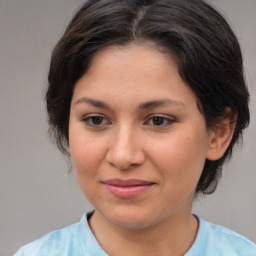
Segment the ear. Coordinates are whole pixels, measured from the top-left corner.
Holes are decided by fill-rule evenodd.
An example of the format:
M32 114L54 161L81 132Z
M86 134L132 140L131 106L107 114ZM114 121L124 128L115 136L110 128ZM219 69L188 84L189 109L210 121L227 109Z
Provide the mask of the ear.
M237 115L238 114L233 112L230 108L227 108L224 115L223 116L218 124L209 133L209 145L207 154L206 158L209 160L214 161L219 159L223 156L227 149L232 139L236 124Z

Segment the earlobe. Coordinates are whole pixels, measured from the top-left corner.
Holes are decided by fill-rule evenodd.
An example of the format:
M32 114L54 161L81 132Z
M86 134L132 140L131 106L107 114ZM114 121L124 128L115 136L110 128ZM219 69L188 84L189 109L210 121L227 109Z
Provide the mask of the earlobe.
M233 113L233 111L229 108L228 108L225 115L212 131L210 131L209 142L209 146L206 158L209 160L214 161L219 159L223 156L227 149L232 139L236 124L237 114L238 113Z

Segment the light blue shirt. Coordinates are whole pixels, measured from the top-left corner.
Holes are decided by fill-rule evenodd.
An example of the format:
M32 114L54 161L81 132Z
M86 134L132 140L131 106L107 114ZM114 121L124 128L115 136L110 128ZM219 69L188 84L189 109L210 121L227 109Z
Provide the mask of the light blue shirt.
M93 234L88 224L87 218L92 214L88 213L83 215L80 222L69 226L60 230L54 231L44 236L37 240L22 247L14 256L91 256L109 256L100 246ZM256 256L256 245L244 237L235 232L223 227L208 222L197 216L199 223L199 228L197 236L194 243L190 249L184 256Z

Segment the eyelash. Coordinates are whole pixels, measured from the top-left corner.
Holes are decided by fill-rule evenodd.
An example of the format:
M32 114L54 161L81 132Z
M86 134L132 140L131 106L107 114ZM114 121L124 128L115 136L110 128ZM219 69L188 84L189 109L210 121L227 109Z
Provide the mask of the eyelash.
M149 125L153 127L157 127L162 128L166 127L174 123L175 121L175 119L164 115L159 114L155 114L150 116L149 116L145 122L142 124L147 125ZM103 116L99 114L91 114L86 116L81 120L88 126L94 127L98 128L113 124L109 120ZM159 122L160 120L160 124L157 125L152 122ZM94 121L99 122L98 124L93 122L93 120L94 118Z
M111 124L111 123L108 119L101 115L97 114L92 114L85 116L82 120L87 126L98 127L103 127L103 126ZM95 121L104 121L106 123L102 124L102 122L99 123L101 124L97 124L93 123L93 119L95 118Z
M150 125L154 127L160 127L158 128L165 127L166 127L174 123L175 121L175 119L168 116L163 115L159 114L156 114L149 116L146 122L144 123L146 124L150 122L153 123L151 122L157 121L155 122L162 121L163 123L158 125L152 124Z

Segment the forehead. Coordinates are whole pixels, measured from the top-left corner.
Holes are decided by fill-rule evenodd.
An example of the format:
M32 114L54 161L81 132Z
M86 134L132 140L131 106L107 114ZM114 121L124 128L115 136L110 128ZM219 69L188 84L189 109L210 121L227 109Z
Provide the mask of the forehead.
M133 43L126 45L114 45L106 47L102 49L97 52L92 59L91 64L89 70L85 73L89 74L96 69L103 69L107 71L114 71L114 68L118 69L121 68L126 69L132 72L131 68L134 67L133 71L137 70L142 73L144 69L145 73L151 69L159 70L159 66L162 70L165 66L166 70L169 66L176 67L176 63L173 57L172 57L160 47L156 46L154 43L148 42L142 43ZM131 74L135 75L136 71Z
M111 96L124 100L140 98L141 101L155 100L157 98L172 98L173 100L180 101L188 99L195 99L195 95L183 81L179 73L175 60L168 54L166 54L153 45L148 44L132 44L124 46L109 46L96 53L92 60L90 67L84 75L78 81L75 86L73 97L75 101L79 97L98 97L102 100L107 99Z
M133 43L125 46L115 45L106 47L96 52L92 59L88 69L80 80L83 80L84 78L93 80L96 83L101 80L107 81L111 79L122 80L122 84L128 79L132 84L132 80L146 79L159 80L171 72L176 74L176 78L180 78L178 72L176 64L173 58L166 54L151 43L147 42L148 43ZM78 80L77 85L81 82ZM172 76L174 79L174 74Z
M161 54L161 57L165 59L166 62L169 62L169 64L175 64L174 59L167 54L168 50L154 42L149 40L145 40L143 41L137 41L139 42L134 41L123 45L112 45L105 47L98 51L96 53L94 57L97 58L97 55L101 54L101 55L105 53L106 54L111 52L113 55L114 51L117 54L123 55L131 52L135 52L139 56L145 54L158 54L158 58Z

